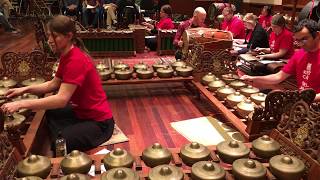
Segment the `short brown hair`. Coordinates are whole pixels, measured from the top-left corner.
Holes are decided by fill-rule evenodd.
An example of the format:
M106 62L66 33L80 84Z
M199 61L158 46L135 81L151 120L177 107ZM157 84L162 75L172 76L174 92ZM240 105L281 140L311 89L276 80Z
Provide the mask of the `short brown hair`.
M276 25L281 27L285 27L286 23L286 22L284 18L281 14L277 14L273 16L272 19L271 24Z
M172 17L172 10L171 6L167 4L168 5L164 5L161 7L161 11L162 11L168 15L168 17Z

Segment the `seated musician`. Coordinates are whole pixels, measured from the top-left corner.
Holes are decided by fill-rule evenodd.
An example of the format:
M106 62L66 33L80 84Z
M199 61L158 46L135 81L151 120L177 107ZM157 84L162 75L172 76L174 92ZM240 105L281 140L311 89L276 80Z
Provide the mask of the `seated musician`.
M245 29L244 24L238 17L234 16L234 9L231 7L225 7L222 12L223 17L224 15L224 19L223 22L221 24L221 29L226 31L230 31L233 35L233 38L236 39L244 39L245 37Z
M134 23L132 22L138 18L139 18L139 12L137 7L135 3L135 0L117 0L117 18L118 22L124 22L124 20L127 20L129 24L130 23ZM132 13L127 14L126 15L125 10L128 6L129 7L133 8L131 12ZM126 17L127 16L129 17Z
M262 10L261 9L261 13L258 18L259 18L259 22L262 26L267 32L271 31L271 27L272 13L272 7L270 6L264 6Z
M246 30L245 47L237 51L231 51L232 54L242 54L247 52L258 47L264 48L268 48L269 46L268 39L268 35L266 31L263 28L257 21L257 17L252 13L248 13L244 16L243 20Z
M100 12L100 5L101 1L99 0L84 0L83 3L83 25L86 27L90 26L95 27L99 26L98 25L98 21ZM89 18L90 16L90 20L89 22ZM92 17L93 15L93 19ZM91 20L92 19L94 20Z
M183 46L183 42L181 39L183 33L186 29L191 28L202 27L206 27L206 24L205 26L204 22L206 18L206 13L205 9L201 7L197 7L194 11L193 16L192 18L181 23L178 28L177 32L175 36L174 41L173 43L176 48L180 48ZM176 53L176 57L177 59L181 59L182 53L179 49Z
M155 26L149 23L144 22L143 25L147 27L149 32L152 34L157 34L158 32L158 30L170 29L174 29L174 25L171 18L172 14L172 9L170 5L165 5L161 7L160 14L160 20ZM156 50L156 47L157 43L156 38L148 38L150 39L146 39L146 44L150 49L151 50Z
M271 54L259 55L257 56L258 58L263 59L279 59L281 58L288 59L292 56L294 52L293 41L293 34L285 27L286 23L285 20L282 15L278 14L277 14L273 16L271 25L272 31L269 38L269 44L270 48L258 48L257 51L260 52L266 53L270 53Z
M287 78L292 75L296 77L297 83L299 90L310 88L314 89L317 94L315 100L320 102L320 82L318 78L320 77L320 25L316 22L312 20L308 19L304 19L295 27L294 32L294 36L299 45L302 49L294 53L294 55L289 59L288 63L284 66L282 70L275 74L264 76L251 76L245 75L241 77L241 79L251 81L255 83L263 82L265 84L277 84L283 81Z
M67 15L68 16L78 16L79 12L79 0L64 0L63 3L63 14Z
M105 0L105 2L103 6L105 10L107 18L106 16L106 27L107 29L111 29L113 25L117 23L116 11L117 7L116 2L117 4L117 0Z
M60 131L62 136L66 141L67 151L77 150L84 151L91 149L107 141L112 136L114 127L114 122L111 110L104 90L103 89L99 75L91 58L86 52L84 45L81 39L75 37L76 29L74 22L67 16L58 15L49 21L47 26L49 43L52 48L60 57L60 62L55 77L51 80L41 84L18 88L8 90L6 96L10 98L26 93L41 94L58 91L56 94L39 99L18 101L4 104L0 108L6 113L11 114L23 108L30 109L47 109L46 118L51 135L52 140L54 143Z
M13 7L10 0L0 0L0 7L2 10L2 12L6 20L8 21L8 19L10 15L10 10L14 8Z

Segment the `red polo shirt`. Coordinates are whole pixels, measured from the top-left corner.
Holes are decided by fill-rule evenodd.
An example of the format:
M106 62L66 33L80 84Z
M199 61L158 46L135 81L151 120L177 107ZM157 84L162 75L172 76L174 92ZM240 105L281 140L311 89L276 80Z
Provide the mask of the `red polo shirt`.
M156 25L156 28L157 30L162 29L174 29L174 25L171 19L172 18L165 18L161 19Z
M106 95L102 87L100 78L95 67L91 58L80 50L78 47L74 47L65 55L60 57L60 61L59 66L57 72L55 76L62 80L62 83L75 84L77 87L70 100L74 105L75 105L73 109L78 119L89 119L97 121L101 121L112 118L112 113L108 103Z
M244 23L239 19L235 16L229 21L224 20L221 24L221 29L223 30L232 32L233 36L233 38L238 39L244 39L245 37L245 30Z
M272 16L271 15L269 16L260 15L259 18L259 20L258 20L260 24L261 24L264 29L267 29L272 26L271 25Z
M286 49L288 50L286 54L283 58L288 59L293 55L294 51L293 43L294 41L292 32L291 32L285 28L284 28L282 32L278 35L277 35L273 32L270 34L269 41L270 48L272 53L276 53L279 52L280 49Z
M289 59L288 64L287 64L283 67L282 71L288 74L297 76L296 77L297 83L299 90L310 88L314 89L317 93L320 93L320 83L319 79L320 75L320 49L319 49L315 52L308 52L303 49L302 49L297 52Z

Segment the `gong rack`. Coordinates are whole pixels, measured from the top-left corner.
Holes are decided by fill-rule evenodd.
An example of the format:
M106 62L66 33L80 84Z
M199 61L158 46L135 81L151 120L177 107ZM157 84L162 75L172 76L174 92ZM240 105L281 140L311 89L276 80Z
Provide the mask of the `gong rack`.
M52 71L53 64L55 59L48 58L46 53L42 51L36 50L33 51L29 53L27 52L17 52L19 53L12 52L8 52L4 53L1 57L1 63L3 67L0 72L0 77L4 77L5 76L13 79L19 82L34 77L41 77L47 80L51 79Z
M285 116L294 103L300 100L304 100L309 105L313 102L316 93L312 89L305 90L301 92L295 91L286 91L276 90L269 93L266 98L265 103L265 109L259 106L255 109L251 119L247 118L248 119L242 119L234 109L229 109L226 105L225 101L219 100L214 92L210 92L207 87L196 81L192 81L192 83L196 89L196 93L199 99L201 94L203 96L208 100L208 102L212 105L218 110L227 122L231 123L249 142L264 134L269 134L272 129L276 127L282 116Z
M278 141L281 145L281 153L295 156L302 160L305 164L307 169L304 175L303 179L314 180L318 179L317 173L320 169L320 164L309 156L298 147L296 146L289 140L277 130L273 130L269 136L273 138ZM179 155L180 148L173 148L169 149L172 153L173 157L170 164L175 166L181 168L184 173L184 179L187 180L191 179L190 177L191 171L191 167L184 164ZM210 157L210 161L217 163L226 170L226 180L234 180L231 170L233 165L222 162L216 154L216 146L208 146L211 152ZM145 165L141 158L141 154L134 154L135 159L134 164L132 168L138 173L141 179L147 179L148 173L150 168ZM62 172L60 168L60 163L63 158L62 157L58 158L50 158L53 165L48 179L55 179L63 176ZM105 155L89 155L93 161L93 165L95 168L95 176L90 179L100 179L101 171L101 166L103 166L102 160ZM262 159L258 157L251 151L249 155L249 158L257 160L263 164L267 169L267 180L277 180L272 174L269 169L268 159ZM251 143L244 143L249 148L251 148Z

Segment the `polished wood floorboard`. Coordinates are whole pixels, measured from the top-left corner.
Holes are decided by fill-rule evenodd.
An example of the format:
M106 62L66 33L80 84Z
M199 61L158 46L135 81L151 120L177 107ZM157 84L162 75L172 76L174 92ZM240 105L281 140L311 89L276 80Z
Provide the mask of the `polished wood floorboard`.
M129 142L115 145L115 147L121 147L127 149L136 154L142 151L146 147L156 142L160 142L163 146L173 148L180 147L188 142L190 142L173 129L170 124L172 122L184 120L203 116L203 115L193 102L194 99L191 93L184 87L182 83L178 83L166 84L163 83L159 84L130 85L119 85L106 87L108 97L114 116L116 123L129 138Z

